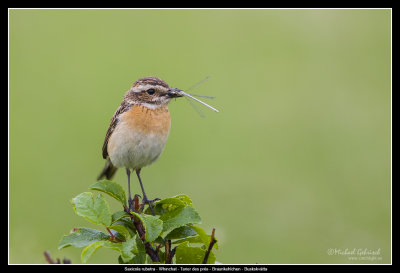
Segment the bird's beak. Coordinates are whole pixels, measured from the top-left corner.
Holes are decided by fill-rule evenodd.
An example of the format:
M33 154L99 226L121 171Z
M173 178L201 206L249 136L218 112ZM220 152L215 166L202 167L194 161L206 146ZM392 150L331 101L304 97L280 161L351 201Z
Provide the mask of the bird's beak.
M170 88L168 91L167 95L171 98L182 97L184 96L181 91L183 90L176 88Z

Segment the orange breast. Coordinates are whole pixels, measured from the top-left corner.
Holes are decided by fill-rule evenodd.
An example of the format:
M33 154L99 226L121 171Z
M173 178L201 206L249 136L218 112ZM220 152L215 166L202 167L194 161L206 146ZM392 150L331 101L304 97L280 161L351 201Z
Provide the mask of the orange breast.
M110 138L108 143L107 150L113 165L117 167L122 167L135 169L139 169L156 161L161 154L167 141L170 127L170 115L167 106L154 109L138 105L134 105L131 109L124 113L119 117L119 121Z
M146 134L151 133L164 135L168 135L169 133L171 123L169 110L166 106L153 109L140 105L134 105L130 110L121 115L121 119L125 122L127 126L136 131L141 132Z

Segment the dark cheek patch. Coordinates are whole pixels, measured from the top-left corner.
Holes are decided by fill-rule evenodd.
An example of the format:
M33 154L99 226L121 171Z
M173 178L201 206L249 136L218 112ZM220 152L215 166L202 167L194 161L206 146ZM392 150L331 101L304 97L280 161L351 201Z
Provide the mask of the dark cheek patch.
M160 97L160 94L157 90L156 93L154 95L150 95L146 92L141 92L137 97L139 102L144 102L152 104L157 104L161 102L157 99Z

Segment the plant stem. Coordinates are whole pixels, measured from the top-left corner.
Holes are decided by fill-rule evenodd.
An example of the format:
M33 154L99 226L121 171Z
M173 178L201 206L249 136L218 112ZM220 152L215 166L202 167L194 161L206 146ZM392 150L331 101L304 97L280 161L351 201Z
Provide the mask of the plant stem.
M51 257L49 253L50 252L45 251L44 254L45 257L47 262L50 264L56 264L56 263Z
M61 264L60 260L61 259L57 258L57 261L54 261L51 257L48 251L44 251L44 255L46 260L49 264ZM67 259L64 258L63 260L63 264L71 264L71 261Z
M139 237L142 241L145 247L146 252L150 257L153 262L160 262L157 251L155 250L149 242L146 242L145 237L145 230L142 223L141 222L138 218L133 215L128 212L130 211L125 211L129 214L132 221L139 235Z
M176 247L175 248L171 250L171 240L167 240L165 244L165 264L171 264L174 256L175 255Z
M202 263L205 264L207 264L208 258L211 251L214 245L217 241L215 238L215 228L213 228L210 240L210 243L207 250L205 254L205 256Z
M106 228L109 233L111 237L110 236L110 241L122 242L123 241L114 236L110 229L107 227Z

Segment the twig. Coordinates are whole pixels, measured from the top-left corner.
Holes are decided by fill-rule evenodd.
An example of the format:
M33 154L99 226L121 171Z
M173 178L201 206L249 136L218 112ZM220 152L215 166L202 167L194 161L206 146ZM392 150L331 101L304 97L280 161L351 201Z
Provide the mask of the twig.
M154 249L150 243L145 241L145 230L141 221L136 217L129 212L129 210L125 210L129 215L139 235L139 237L142 241L144 244L146 252L150 257L153 262L160 262L157 251L155 250Z
M60 260L61 259L57 258L57 261L54 261L51 257L48 251L44 251L44 255L46 260L49 264L61 264ZM64 258L63 260L63 264L71 264L71 261L67 259Z
M177 246L173 248L170 253L170 258L172 264L172 260L175 254Z
M110 236L110 241L113 241L115 237L111 231L107 226L106 228L109 233L111 237Z
M47 262L50 264L56 264L56 263L51 257L49 253L50 252L45 251L44 254L45 257Z
M172 264L172 260L175 254L176 248L175 246L171 251L171 240L167 240L165 244L165 264Z
M165 264L169 264L171 259L169 258L170 254L170 245L171 247L170 242L172 241L168 240L165 243Z
M167 240L165 243L165 264L170 264L172 263L171 246L171 240Z
M210 243L207 250L205 254L205 256L202 263L205 264L207 264L208 258L211 251L214 245L217 241L215 238L215 228L213 228L210 240Z
M110 241L122 242L122 240L121 240L114 235L113 234L109 228L107 226L106 228L110 235Z

